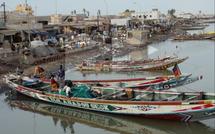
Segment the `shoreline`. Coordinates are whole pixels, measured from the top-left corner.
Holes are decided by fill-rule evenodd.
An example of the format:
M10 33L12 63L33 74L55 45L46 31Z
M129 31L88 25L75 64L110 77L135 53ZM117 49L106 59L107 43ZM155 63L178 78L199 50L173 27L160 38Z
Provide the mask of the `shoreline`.
M41 65L46 71L46 73L54 72L58 69L61 64L68 64L68 63L73 65L75 64L79 64L84 60L88 59L90 57L94 57L98 55L103 56L105 55L104 51L103 51L100 49L106 46L109 47L110 44L102 44L104 45L100 45L94 49L80 51L78 52L70 53L70 54L65 56L61 59L58 59L45 62L46 63L38 64ZM117 57L125 55L135 50L137 50L141 48L143 48L154 43L156 43L164 41L168 39L172 36L171 33L167 33L169 34L161 34L157 35L151 39L150 40L149 42L140 46L135 46L127 44L125 44L118 54ZM0 70L0 84L1 86L3 76L9 73L14 73L16 69L17 66L21 66L22 70L24 70L24 74L27 75L32 75L33 71L34 73L34 67L36 66L32 65L16 64L12 66L11 67L10 64L8 66L6 65L8 71L4 72L1 72ZM2 65L0 60L0 65L3 66L1 65L5 66L3 63Z

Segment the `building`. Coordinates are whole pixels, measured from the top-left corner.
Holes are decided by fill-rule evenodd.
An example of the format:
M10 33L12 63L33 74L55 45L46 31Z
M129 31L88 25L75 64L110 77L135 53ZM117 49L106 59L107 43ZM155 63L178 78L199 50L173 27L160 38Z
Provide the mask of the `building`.
M31 6L27 4L19 4L18 6L17 4L15 11L18 13L26 14L31 15L33 15L33 11Z
M111 25L120 26L124 26L128 27L129 25L129 21L132 19L128 18L118 18L114 19L111 19Z
M7 11L5 12L6 16L6 24L4 25L16 24L18 25L23 23L27 24L25 23L35 23L35 15L34 17L33 12L34 12L31 6L27 4L20 4L16 6L15 10L11 11ZM1 18L5 17L4 16L4 12L2 10L0 13Z
M164 19L162 14L161 13L158 9L152 9L152 11L146 12L135 12L131 14L132 18L134 18L142 20L160 20Z
M177 18L190 19L195 18L195 16L191 13L181 13L177 15L176 14Z
M55 14L51 16L51 20L50 24L61 24L62 22L62 16L63 15Z

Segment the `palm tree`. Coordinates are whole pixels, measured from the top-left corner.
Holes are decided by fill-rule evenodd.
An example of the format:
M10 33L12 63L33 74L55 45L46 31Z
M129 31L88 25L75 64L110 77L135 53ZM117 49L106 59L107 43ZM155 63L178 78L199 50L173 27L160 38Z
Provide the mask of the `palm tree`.
M100 28L99 27L99 18L101 15L101 11L100 8L97 12L97 20L98 32Z
M84 7L83 10L84 16L86 13L86 9Z
M175 15L174 15L176 11L175 9L170 9L172 10L168 10L168 14L172 17L175 18Z

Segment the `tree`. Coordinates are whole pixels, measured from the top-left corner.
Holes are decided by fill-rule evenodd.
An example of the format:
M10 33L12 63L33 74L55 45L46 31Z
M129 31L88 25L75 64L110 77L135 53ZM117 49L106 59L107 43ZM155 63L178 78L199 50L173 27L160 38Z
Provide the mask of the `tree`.
M174 15L176 11L175 9L170 9L169 11L168 9L168 13L171 17L175 18L175 15Z
M130 12L130 10L128 9L126 9L125 12Z
M99 25L99 18L101 15L101 11L100 8L97 12L97 24L98 30L97 28L98 32L100 30Z

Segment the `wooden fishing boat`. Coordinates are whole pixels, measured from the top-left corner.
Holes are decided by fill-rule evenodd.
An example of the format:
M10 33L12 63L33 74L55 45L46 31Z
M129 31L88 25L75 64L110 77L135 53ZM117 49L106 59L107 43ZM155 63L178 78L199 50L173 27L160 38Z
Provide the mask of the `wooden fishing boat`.
M140 71L150 71L161 70L165 70L168 68L172 67L176 64L179 64L189 58L187 57L183 58L173 57L165 57L167 58L158 59L154 59L139 61L94 61L96 62L91 61L90 63L86 62L84 62L80 65L77 65L76 68L77 70L84 71L116 71L121 72Z
M215 93L191 92L181 92L183 93L175 92L169 92L147 91L137 91L131 90L127 91L123 89L119 92L119 90L110 90L113 94L102 92L99 96L86 98L86 96L81 97L79 93L71 97L66 96L62 94L50 92L49 83L41 82L36 85L30 86L32 87L20 85L18 80L12 76L6 76L5 81L8 85L16 91L24 95L40 100L56 104L65 106L78 108L95 111L116 114L125 115L129 115L143 117L153 118L174 120L183 121L196 121L205 118L212 118L215 114ZM88 91L94 91L94 89L87 88ZM75 88L71 89L74 90Z
M141 90L142 89L146 89L149 87L150 87L155 90L165 90L192 83L201 79L202 79L202 76L192 77L191 74L186 74L178 77L173 76L175 75L163 76L150 77L142 78L138 78L124 79L120 79L102 80L73 80L71 81L75 84L87 84L91 86L110 87L114 87L129 88Z

